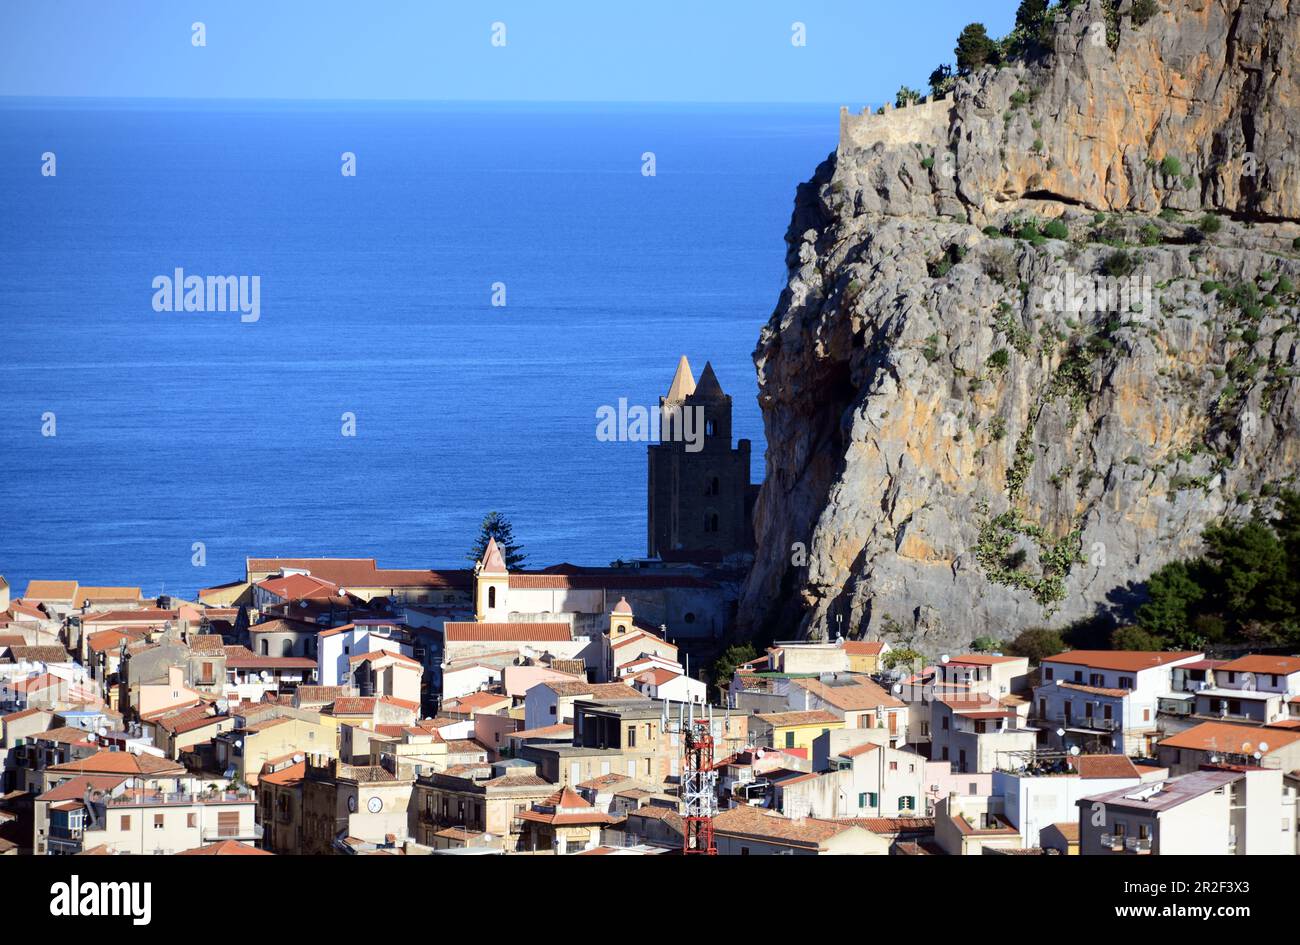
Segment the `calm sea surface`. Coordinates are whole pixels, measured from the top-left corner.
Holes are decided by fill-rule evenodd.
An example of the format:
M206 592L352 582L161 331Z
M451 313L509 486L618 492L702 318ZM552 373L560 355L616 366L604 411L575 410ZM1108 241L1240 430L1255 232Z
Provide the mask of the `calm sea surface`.
M763 446L751 352L783 284L784 241L795 189L836 144L835 107L401 105L29 101L0 99L0 570L19 594L33 577L187 592L242 576L245 555L369 555L389 567L460 566L485 511L506 512L535 566L566 560L594 565L645 553L645 443L597 441L595 412L603 404L656 404L684 352L698 373L709 359L735 404L735 435L754 440L754 479L762 478ZM179 268L188 274L260 276L260 319L242 324L238 313L155 312L151 282ZM340 175L342 152L356 154L356 178ZM41 176L43 153L56 154L57 177ZM493 283L505 283L505 307L492 306ZM643 153L654 152L657 175L642 175ZM196 541L205 545L206 567L192 565ZM355 415L355 436L343 436L344 414Z

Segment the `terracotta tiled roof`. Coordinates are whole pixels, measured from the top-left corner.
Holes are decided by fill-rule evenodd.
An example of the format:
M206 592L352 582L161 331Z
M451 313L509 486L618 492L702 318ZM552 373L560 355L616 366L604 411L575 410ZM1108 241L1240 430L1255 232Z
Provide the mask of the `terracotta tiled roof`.
M474 692L445 701L442 706L449 711L461 711L484 711L505 704L510 704L513 700L508 696L500 693L482 692Z
M72 661L68 651L61 646L53 645L43 645L39 646L10 646L10 658L15 662L26 660L30 662L62 663Z
M34 580L29 582L24 598L31 600L38 600L73 601L78 587L78 581L56 581Z
M239 855L256 856L275 855L268 851L259 849L244 843L233 840L224 840L208 845L181 851L176 855L209 855L218 856Z
M840 677L845 680L850 680L837 685L829 685L814 679L798 679L790 681L792 685L798 686L827 703L843 711L853 711L872 710L881 706L888 708L903 708L906 704L893 696L871 680L860 677Z
M226 658L226 664L229 669L314 669L317 664L315 660L307 657L275 656L261 656L242 646L228 646L223 648Z
M266 783L283 786L290 786L302 780L306 774L306 764L305 760L276 771L259 775L259 783Z
M337 596L339 588L336 584L316 577L297 573L281 577L269 578L259 582L256 586L283 600L317 599Z
M883 641L845 641L842 648L851 655L860 656L869 656L878 655L882 652L884 645Z
M1058 681L1059 688L1095 695L1117 698L1122 698L1128 695L1128 690L1122 689L1091 686L1067 681Z
M659 575L627 573L627 569L622 569L623 573L605 573L595 572L568 574L544 573L510 573L509 578L509 589L573 589L622 591L627 590L656 590L680 587L693 587L702 588L712 586L707 582L688 575Z
M765 713L758 713L756 717L775 727L786 727L806 725L843 723L842 719L825 710L813 710L811 711L796 711Z
M876 834L893 835L901 833L924 832L933 832L935 825L934 817L865 817L863 818L835 818L835 822L861 827Z
M126 775L87 775L71 778L40 795L35 799L43 801L53 801L78 800L83 799L88 788L93 792L107 792L128 780Z
M1204 722L1159 742L1160 746L1182 749L1231 753L1253 753L1261 741L1269 745L1269 753L1287 746L1300 739L1300 733L1280 729L1216 722Z
M422 666L417 660L397 652L385 649L381 649L364 653L354 654L349 657L349 663L353 664L368 661L372 662L387 658L391 658L401 663L415 667Z
M137 641L143 638L141 632L125 628L115 628L94 632L87 636L87 646L91 652L98 653L118 649L124 639L128 641Z
M83 615L80 622L84 625L92 624L113 626L121 624L136 624L140 623L159 624L179 618L179 611L171 609L147 608L108 611Z
M549 623L536 623L448 622L443 625L446 642L480 642L503 641L521 642L542 641L567 641L572 639L572 632L569 624L557 622Z
M276 618L264 621L249 627L249 633L301 633L314 635L319 632L320 627L313 623L290 618Z
M1186 659L1199 658L1204 655L1199 652L1080 650L1074 650L1061 653L1042 660L1042 664L1054 664L1081 665L1089 668L1128 672L1135 672L1160 666Z
M153 755L116 751L102 750L89 757L53 766L47 769L52 772L82 774L114 774L156 776L184 775L187 771L182 765Z
M347 686L330 686L308 685L296 687L295 694L300 704L316 703L325 704L330 703L340 698L349 696L351 689Z
M847 830L853 825L812 818L794 820L749 806L743 805L718 814L714 819L715 834L742 838L746 837L804 847L816 848L826 841Z
M373 714L376 703L376 697L347 697L336 699L332 705L332 711L334 715L345 714Z
M81 586L74 597L73 606L80 609L85 603L104 602L136 601L141 599L141 589L137 587L115 587L107 586L95 587Z
M1257 655L1248 655L1220 664L1215 671L1246 672L1254 674L1279 675L1288 675L1300 672L1300 657Z
M659 686L679 677L682 674L660 667L639 672L634 678L639 682L650 685Z
M1090 754L1073 757L1069 763L1083 779L1100 779L1139 778L1140 774L1128 756L1117 754Z
M471 572L467 569L437 570L411 569L388 569L378 568L374 559L342 558L249 558L246 563L248 571L270 573L286 568L310 571L314 576L322 578L344 588L417 586L440 587L468 587L472 582Z
M611 647L616 650L625 648L638 643L642 645L652 644L676 652L678 648L657 635L644 630L636 630L620 637L611 643Z

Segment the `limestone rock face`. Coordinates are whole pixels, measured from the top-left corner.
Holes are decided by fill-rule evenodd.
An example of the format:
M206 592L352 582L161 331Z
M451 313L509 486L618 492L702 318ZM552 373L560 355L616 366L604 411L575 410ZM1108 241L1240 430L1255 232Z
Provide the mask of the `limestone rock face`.
M1057 24L1053 49L1036 63L983 70L959 81L952 99L884 115L843 116L840 146L799 189L787 241L788 283L755 351L768 446L766 479L755 511L758 552L740 603L741 630L792 635L915 633L926 645L961 647L980 634L1006 639L1023 628L1132 611L1148 574L1171 559L1197 552L1201 528L1222 517L1250 514L1247 493L1293 481L1300 453L1299 285L1300 281L1300 98L1294 64L1300 51L1300 4L1215 0L1161 0L1161 12L1135 27L1123 2L1117 24L1100 0L1088 0ZM1057 221L1045 240L1022 224Z

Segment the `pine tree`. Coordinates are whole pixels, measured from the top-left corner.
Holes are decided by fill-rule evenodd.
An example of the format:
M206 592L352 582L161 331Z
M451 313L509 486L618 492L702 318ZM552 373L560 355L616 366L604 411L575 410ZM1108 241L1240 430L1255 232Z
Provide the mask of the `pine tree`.
M958 74L966 75L989 63L996 63L998 56L998 45L988 36L985 26L979 23L973 23L966 26L958 37L955 51Z
M490 538L494 539L503 556L507 569L514 570L522 568L527 558L520 545L516 543L510 522L499 512L491 511L483 519L478 537L467 557L470 561L476 563L483 558Z

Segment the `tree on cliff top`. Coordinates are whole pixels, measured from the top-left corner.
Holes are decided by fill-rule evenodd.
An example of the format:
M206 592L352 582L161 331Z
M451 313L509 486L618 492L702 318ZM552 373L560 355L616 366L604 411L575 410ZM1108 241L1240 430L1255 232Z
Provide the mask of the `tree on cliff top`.
M507 569L515 570L523 567L527 556L523 553L522 548L515 540L510 522L499 512L491 511L484 518L481 524L479 536L466 557L475 564L482 559L486 551L489 539L494 539L504 559Z
M998 44L990 38L984 25L980 23L971 23L964 28L958 38L955 50L958 74L966 75L988 63L997 61L998 51Z

